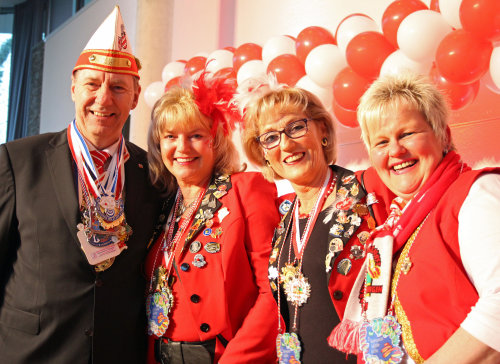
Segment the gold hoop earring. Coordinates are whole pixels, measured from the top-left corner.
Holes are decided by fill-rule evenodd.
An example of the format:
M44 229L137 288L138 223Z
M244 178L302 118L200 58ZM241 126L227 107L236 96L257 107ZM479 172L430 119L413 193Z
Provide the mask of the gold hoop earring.
M322 139L321 144L324 148L325 147L328 145L328 140L326 137Z

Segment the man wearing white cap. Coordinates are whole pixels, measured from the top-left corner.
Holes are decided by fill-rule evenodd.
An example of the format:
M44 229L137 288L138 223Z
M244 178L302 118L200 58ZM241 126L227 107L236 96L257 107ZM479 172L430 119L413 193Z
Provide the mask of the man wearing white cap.
M132 53L120 12L117 6L93 36L80 56L73 71L71 92L75 107L75 117L66 130L18 140L0 146L0 363L97 363L140 363L145 361L145 315L143 306L145 284L141 267L159 207L157 192L149 185L146 153L134 144L124 141L121 130L130 112L137 104L140 91L137 60Z

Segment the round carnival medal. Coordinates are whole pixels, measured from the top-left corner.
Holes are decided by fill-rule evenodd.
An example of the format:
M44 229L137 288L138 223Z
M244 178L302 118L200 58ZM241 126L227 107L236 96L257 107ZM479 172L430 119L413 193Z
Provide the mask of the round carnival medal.
M282 334L278 334L276 341L278 360L279 364L300 364L300 357L301 347L299 339L296 333L288 333L286 332Z
M109 229L113 227L118 226L124 219L124 204L122 199L120 198L116 200L113 196L104 195L96 198L97 206L96 210L97 216L102 225L105 229Z
M113 238L117 237L113 235L107 235L96 233L91 233L88 239L89 244L95 247L105 247L116 242Z
M284 285L285 292L288 301L299 307L306 303L309 297L310 297L311 287L307 279L301 272L297 272L295 276L291 279L285 282Z
M96 272L101 272L106 270L111 267L112 264L114 263L115 257L114 257L107 259L102 262L99 263L93 266Z
M346 276L349 272L351 270L352 264L351 260L347 258L344 258L338 263L337 268L338 273L342 274L342 275Z
M360 329L360 348L363 353L363 358L367 364L379 364L388 363L393 364L400 363L403 357L404 353L400 345L401 327L394 316L389 314L382 318L378 318L368 321L364 321Z
M292 202L288 200L284 200L280 205L279 207L279 211L281 215L285 215L290 209L291 205L292 207Z
M330 241L329 246L329 252L333 254L334 254L343 250L343 241L339 238L334 238Z
M189 251L192 253L196 254L197 253L201 250L202 245L200 241L194 241L190 244L189 249Z
M146 300L146 310L148 321L148 335L154 335L157 337L161 337L166 331L169 325L169 318L168 316L173 306L174 302L172 291L169 287L165 287L163 290L149 294Z

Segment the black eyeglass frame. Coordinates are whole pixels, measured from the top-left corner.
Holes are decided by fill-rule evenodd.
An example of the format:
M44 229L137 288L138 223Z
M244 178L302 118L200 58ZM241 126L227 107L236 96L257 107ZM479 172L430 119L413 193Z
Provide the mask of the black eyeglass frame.
M314 119L302 118L293 121L287 124L283 129L279 130L275 130L264 133L260 135L255 138L258 143L264 148L269 150L274 148L278 146L281 142L281 138L283 133L288 137L292 139L297 139L307 134L308 130L308 121L310 121ZM304 122L305 128L305 132L299 136L292 136L288 134L287 130L289 127L298 122ZM279 138L276 144L277 145L271 146L273 147L268 147L261 141L261 137L262 137L271 133L277 133L275 132L279 133Z

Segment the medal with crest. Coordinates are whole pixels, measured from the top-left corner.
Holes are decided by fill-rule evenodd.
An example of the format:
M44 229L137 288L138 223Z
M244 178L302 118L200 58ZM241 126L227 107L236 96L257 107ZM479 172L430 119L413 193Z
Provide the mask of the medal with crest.
M276 346L279 364L289 363L301 364L301 345L299 337L297 333L297 319L299 307L306 304L311 295L311 286L307 279L302 272L303 254L317 218L326 199L335 186L336 176L333 176L329 168L314 205L307 220L302 236L300 236L298 199L296 199L292 206L288 208L290 215L288 226L285 230L283 220L276 231L279 236L276 237L277 244L274 249L283 241L281 248L278 252L273 251L273 255L271 259L271 264L277 261L277 269L278 273L277 282L282 285L284 293L288 301L294 306L293 323L291 328L291 332L282 332L280 326L276 342ZM288 261L279 270L279 264L287 233L291 225L291 232L288 257ZM277 294L279 311L281 312L281 294ZM292 246L295 253L295 259L291 259ZM269 269L269 276L274 278L275 274ZM285 234L284 238L281 234Z
M114 258L127 248L126 242L132 233L131 227L126 223L122 195L124 179L124 164L128 156L123 137L119 141L116 153L105 162L109 168L105 171L102 165L96 165L88 148L76 126L77 122L73 121L68 128L68 139L73 158L77 166L80 196L80 204L82 215L82 223L77 226L78 230L77 235L88 262L93 265L96 271L102 271L107 269L114 263ZM96 152L101 155L108 154L104 152Z
M162 265L155 269L152 280L152 284L154 288L152 293L148 294L146 301L146 309L148 324L148 335L154 335L157 337L162 337L169 325L169 315L174 303L174 299L171 288L169 287L168 280L168 274L166 268Z

